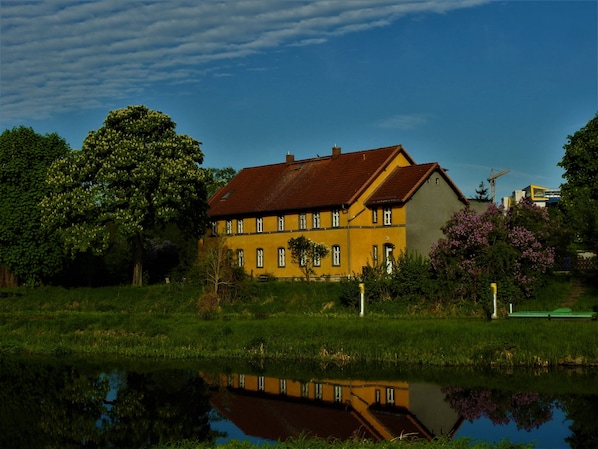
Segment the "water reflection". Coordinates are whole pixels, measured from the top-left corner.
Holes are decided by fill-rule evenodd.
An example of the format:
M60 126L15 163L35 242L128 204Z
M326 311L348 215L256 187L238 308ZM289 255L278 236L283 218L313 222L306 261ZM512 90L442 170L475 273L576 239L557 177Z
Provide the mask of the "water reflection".
M438 386L400 381L377 381L322 379L303 381L259 375L237 374L224 375L201 373L212 386L211 402L221 415L231 421L247 435L276 441L307 434L324 438L333 437L338 439L363 438L376 440L417 438L430 440L439 436L451 436L462 422L462 417L444 400L445 395Z
M152 361L142 365L123 362L42 361L4 358L0 363L0 448L58 447L63 448L143 448L166 442L185 440L221 442L234 424L239 431L233 436L253 441L281 440L300 435L339 438L366 438L376 440L403 438L432 439L439 436L466 437L492 442L508 437L515 443L535 442L539 448L598 448L598 390L595 372L510 373L505 383L504 374L446 370L397 373L396 366L386 371L369 367L359 370L308 369L288 365L277 369L251 366L230 368L204 362L201 366L195 363Z

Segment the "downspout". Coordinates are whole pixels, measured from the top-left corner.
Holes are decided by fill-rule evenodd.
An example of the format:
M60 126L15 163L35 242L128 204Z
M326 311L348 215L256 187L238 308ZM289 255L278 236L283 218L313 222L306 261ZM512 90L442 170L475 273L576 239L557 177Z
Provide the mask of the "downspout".
M348 255L347 253L348 261L348 268L347 277L350 278L351 276L351 245L350 230L351 228L350 223L362 213L366 210L365 206L362 210L347 220L347 249Z

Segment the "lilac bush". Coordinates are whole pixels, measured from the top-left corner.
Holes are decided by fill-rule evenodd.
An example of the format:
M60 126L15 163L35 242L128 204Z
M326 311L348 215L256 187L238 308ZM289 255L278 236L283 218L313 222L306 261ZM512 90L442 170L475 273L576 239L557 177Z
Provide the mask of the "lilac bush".
M491 205L481 214L467 208L457 212L442 229L445 237L434 244L430 254L430 261L445 294L453 298L468 298L474 301L489 297L489 287L491 282L496 282L501 290L501 295L512 301L532 295L534 291L554 262L554 249L548 245L550 237L550 222L547 210L536 206L528 200L524 200L505 213L502 208Z

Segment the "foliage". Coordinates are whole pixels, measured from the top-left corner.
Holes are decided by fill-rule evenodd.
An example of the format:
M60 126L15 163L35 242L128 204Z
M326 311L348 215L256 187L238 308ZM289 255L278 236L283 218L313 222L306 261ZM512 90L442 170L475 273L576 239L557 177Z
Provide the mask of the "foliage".
M438 293L429 260L418 253L409 251L402 251L396 259L392 260L392 269L389 274L386 263L381 263L373 265L368 264L362 273L346 280L341 280L340 300L344 305L356 308L359 300L359 284L363 282L365 290L365 299L368 304L374 304L382 302L397 301L404 305L419 302L426 302L436 297Z
M488 189L485 185L484 181L481 181L477 189L475 190L476 194L475 198L476 200L489 202L491 200L488 194Z
M48 169L54 160L64 156L69 150L67 143L56 134L42 135L36 133L30 128L20 127L4 131L0 137L0 265L4 265L18 278L19 282L31 285L35 285L48 280L59 271L62 265L62 250L58 237L51 231L40 226L42 212L38 204L48 190L44 182Z
M216 193L219 189L227 184L237 173L232 167L226 167L221 169L213 168L206 168L205 173L207 193L207 197L209 198Z
M328 256L331 250L324 244L315 242L303 235L296 238L292 238L288 240L288 248L291 252L292 262L298 265L306 281L309 282L311 276L316 274L314 267L318 265L318 261Z
M145 242L170 223L175 223L187 235L197 237L203 233L207 220L206 190L204 172L199 166L204 159L198 141L188 136L176 134L174 122L166 114L150 110L143 106L131 106L110 112L99 130L90 132L84 141L82 151L73 151L51 165L48 177L49 193L42 202L45 222L49 228L58 230L71 254L89 251L98 254L107 251L111 240L125 240L131 245L134 259L133 284L142 285L144 248Z
M569 226L575 231L578 242L584 249L598 251L598 112L584 127L568 137L568 142L563 146L565 153L561 161L558 165L564 169L563 177L567 180L561 187L561 202L567 214Z
M554 249L548 245L550 238L550 223L547 210L536 206L527 198L504 213L492 204L481 215L468 208L457 212L442 229L446 237L436 242L430 253L431 263L443 292L450 298L469 298L475 302L490 299L490 283L497 283L501 297L513 302L532 295L541 284L554 261Z

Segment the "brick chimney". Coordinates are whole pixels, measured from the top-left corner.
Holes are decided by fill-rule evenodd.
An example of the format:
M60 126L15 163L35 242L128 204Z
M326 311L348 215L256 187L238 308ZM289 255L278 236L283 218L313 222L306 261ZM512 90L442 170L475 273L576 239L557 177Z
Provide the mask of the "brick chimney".
M288 152L286 155L286 163L287 165L293 163L294 161L294 155Z
M332 147L332 159L336 159L341 153L341 147L337 147L336 145Z

